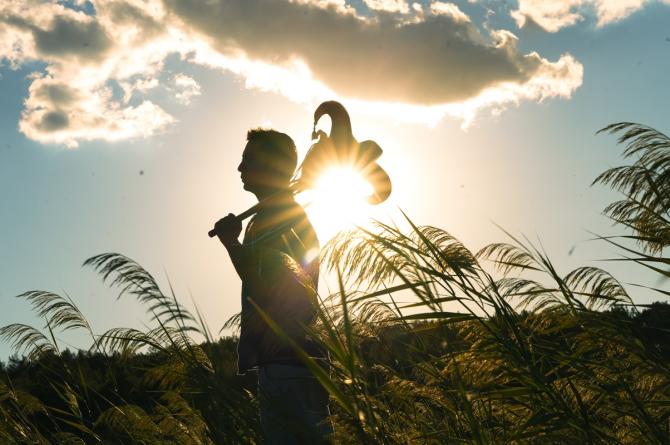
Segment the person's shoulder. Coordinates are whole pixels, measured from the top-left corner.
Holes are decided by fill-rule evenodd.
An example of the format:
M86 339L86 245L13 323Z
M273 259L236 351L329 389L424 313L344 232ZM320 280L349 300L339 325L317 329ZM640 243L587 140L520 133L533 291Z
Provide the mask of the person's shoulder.
M293 218L296 224L305 221L311 225L308 215L303 206L295 201L291 203L289 211Z
M291 227L301 239L311 246L318 246L319 242L317 236L316 231L308 215L303 206L296 202L292 203L291 215L294 215Z

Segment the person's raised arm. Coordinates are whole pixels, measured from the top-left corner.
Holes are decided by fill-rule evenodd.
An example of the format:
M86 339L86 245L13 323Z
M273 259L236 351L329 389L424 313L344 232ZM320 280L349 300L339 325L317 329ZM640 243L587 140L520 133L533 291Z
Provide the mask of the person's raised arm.
M216 223L214 228L217 236L226 249L234 267L243 282L252 284L258 282L257 278L254 274L254 264L253 255L251 248L240 243L239 238L242 228L242 223L234 214L230 213Z

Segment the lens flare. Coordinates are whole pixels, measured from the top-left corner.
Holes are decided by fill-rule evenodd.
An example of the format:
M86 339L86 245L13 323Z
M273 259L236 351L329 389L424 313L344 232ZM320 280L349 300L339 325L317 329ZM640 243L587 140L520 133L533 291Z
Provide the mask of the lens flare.
M357 225L362 224L369 218L371 205L366 202L367 197L373 193L373 188L355 169L348 167L335 167L327 170L319 176L314 189L306 191L300 195L300 201L306 205L306 210L322 242L326 241L340 231L350 229Z

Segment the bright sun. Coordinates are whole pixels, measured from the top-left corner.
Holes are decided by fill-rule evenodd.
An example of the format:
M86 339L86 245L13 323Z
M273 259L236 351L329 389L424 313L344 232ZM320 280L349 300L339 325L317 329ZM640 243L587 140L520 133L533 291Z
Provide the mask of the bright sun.
M320 177L315 188L301 193L299 197L300 202L304 205L321 241L325 242L338 232L352 228L367 221L370 215L372 206L365 199L374 192L372 186L362 178L360 174L350 167L335 167L327 170Z

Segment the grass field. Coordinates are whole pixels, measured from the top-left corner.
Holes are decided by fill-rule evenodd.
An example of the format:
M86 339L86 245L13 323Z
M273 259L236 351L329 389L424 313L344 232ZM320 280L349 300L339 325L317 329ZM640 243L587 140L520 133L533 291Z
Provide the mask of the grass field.
M319 317L310 334L329 350L333 365L329 375L305 356L305 362L330 393L335 443L392 444L501 443L582 444L670 443L670 311L665 303L643 306L607 271L590 266L560 273L540 247L514 237L473 252L440 227L416 226L408 216L409 231L378 223L375 229L342 233L324 247L321 264L339 278L339 292L314 301ZM2 327L0 335L23 355L6 364L0 386L0 443L106 443L243 444L260 443L253 376L236 376L234 338L214 339L200 313L186 310L173 293L161 290L149 272L122 254L102 254L84 263L101 273L106 281L145 304L153 327L144 331L120 328L96 335L72 299L49 292L33 291L21 295L47 323L45 330L19 324ZM652 128L622 122L602 130L619 135L627 165L605 171L594 182L621 191L622 199L609 205L604 212L623 229L622 237L601 239L618 247L633 267L651 268L661 279L656 291L659 300L667 299L670 258L664 255L670 241L670 139ZM76 353L60 349L53 332L74 329L86 330L92 339L89 351ZM412 292L415 303L399 303L396 295ZM270 319L266 322L283 334Z

